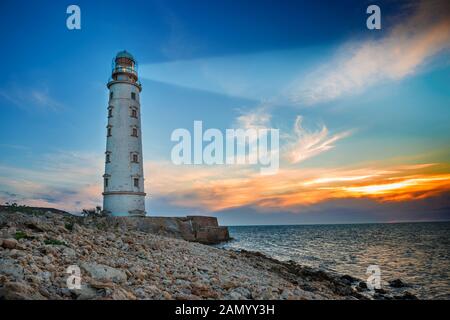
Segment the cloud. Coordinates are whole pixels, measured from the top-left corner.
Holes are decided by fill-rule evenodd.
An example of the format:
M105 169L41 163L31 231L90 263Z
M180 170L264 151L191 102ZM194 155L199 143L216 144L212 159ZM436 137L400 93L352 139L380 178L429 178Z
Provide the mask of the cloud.
M101 154L97 154L82 152L72 152L61 151L34 158L31 168L24 168L11 165L0 165L0 202L13 201L31 206L51 207L73 212L80 212L83 208L101 205L101 191L102 183L101 176L103 169L103 158Z
M28 110L33 109L56 111L64 108L63 104L50 96L50 92L49 88L45 86L35 87L20 87L16 85L12 85L6 88L0 89L0 97L8 101L17 107Z
M366 166L334 168L301 168L290 167L279 170L277 174L270 176L263 175L249 166L176 166L169 162L146 162L144 170L147 174L145 189L150 195L150 211L153 203L163 204L164 207L191 209L197 213L208 213L235 208L251 207L261 212L301 212L304 208L339 199L371 199L379 203L418 200L447 194L450 190L450 168L448 164L428 163L393 165L374 164ZM101 205L103 159L101 155L86 153L56 152L38 159L33 163L34 167L30 169L4 165L0 166L0 202L13 201L32 206L51 207L78 213L84 208Z
M163 198L172 205L199 210L204 212L219 211L232 208L251 207L264 212L282 211L301 212L303 208L336 199L353 199L366 198L381 202L393 202L423 199L450 192L450 169L448 165L440 164L431 164L386 166L382 165L350 168L290 168L280 169L276 175L268 176L261 175L247 168L236 168L236 166L209 167L189 166L175 166L169 163L147 163L146 172L153 172L145 188L152 190L153 197L159 199Z
M147 79L179 86L233 97L237 97L259 101L277 101L288 102L286 98L282 95L282 91L290 81L294 79L298 73L306 69L308 65L317 53L313 48L297 48L286 50L278 50L210 57L204 57L195 59L170 61L166 62L146 64L141 64L139 71L141 79Z
M348 95L360 92L369 87L384 81L396 81L412 75L432 57L439 53L450 49L450 3L446 0L423 0L413 7L413 12L391 29L387 36L377 40L356 41L345 44L331 62L323 64L310 74L305 77L295 81L288 87L288 94L294 103L309 105L333 100Z
M352 131L346 131L330 136L327 127L323 124L318 131L308 131L302 126L303 118L302 116L297 116L294 127L293 133L289 140L292 140L285 147L285 157L292 163L298 163L334 148L333 144L339 140L349 136Z
M281 137L280 145L282 145L280 155L290 163L299 163L305 160L316 156L322 153L333 149L336 142L351 135L354 130L349 130L330 135L328 128L323 123L318 131L310 131L303 127L304 117L297 115L292 132L283 134ZM269 104L263 104L251 110L241 114L236 118L234 126L237 128L248 129L269 129L274 127L271 122L272 116L267 110L272 106Z
M257 130L262 129L269 129L271 126L271 120L272 116L267 110L270 105L262 104L257 107L251 110L242 113L236 118L234 127L238 128L247 129L253 129Z

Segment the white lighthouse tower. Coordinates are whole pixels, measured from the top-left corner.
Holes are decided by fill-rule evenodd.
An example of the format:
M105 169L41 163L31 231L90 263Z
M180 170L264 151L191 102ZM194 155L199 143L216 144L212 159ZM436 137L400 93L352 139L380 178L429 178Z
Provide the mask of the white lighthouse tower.
M143 166L141 131L140 106L139 94L142 88L138 80L137 63L133 56L126 51L121 51L116 56L113 62L112 75L107 85L109 92L107 139L105 157L104 191L103 210L108 214L115 216L145 216L145 200Z

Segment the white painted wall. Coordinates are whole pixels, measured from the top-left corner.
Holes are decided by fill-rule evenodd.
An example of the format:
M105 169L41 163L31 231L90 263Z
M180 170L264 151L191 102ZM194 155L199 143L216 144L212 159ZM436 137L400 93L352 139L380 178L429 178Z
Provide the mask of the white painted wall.
M141 125L139 95L140 91L140 87L132 83L125 80L111 81L108 84L110 92L113 92L113 96L109 103L109 107L112 107L112 117L108 117L108 126L111 126L111 136L107 137L106 152L110 152L110 162L107 164L105 156L105 176L108 180L108 186L104 188L104 196L103 209L107 211L114 216L124 216L140 214L145 214L145 203L144 182ZM138 152L138 163L132 163L131 152ZM130 107L132 106L137 107L137 118L132 117ZM138 137L132 137L132 127L136 127L138 132ZM139 187L134 186L134 177L139 178ZM135 92L136 96L136 100L131 99L131 92Z

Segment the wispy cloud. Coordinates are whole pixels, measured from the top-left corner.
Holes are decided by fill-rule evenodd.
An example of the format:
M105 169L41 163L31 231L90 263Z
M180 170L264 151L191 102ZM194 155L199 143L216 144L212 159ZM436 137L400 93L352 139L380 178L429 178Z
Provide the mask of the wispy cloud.
M316 156L321 153L325 152L334 148L334 143L341 139L349 136L353 131L344 131L330 136L329 131L326 126L322 124L319 130L315 131L309 131L302 126L303 116L297 116L294 127L292 136L289 137L290 142L285 147L285 155L288 161L292 163L298 163L312 157Z
M347 130L334 134L330 134L329 130L324 124L320 124L318 130L308 130L303 126L304 116L298 115L295 120L292 132L285 132L280 138L280 145L282 145L280 152L281 156L290 163L298 163L330 150L334 148L336 142L351 135L355 130ZM274 127L271 122L272 116L269 112L270 104L262 104L257 107L240 114L236 119L234 125L236 128L249 129L269 129Z
M9 86L5 88L0 88L0 97L17 107L28 110L47 110L54 111L63 109L64 107L63 103L59 102L50 95L50 90L47 86L27 87L22 87L15 84Z
M378 40L371 40L350 42L344 45L336 56L331 62L323 64L310 74L294 82L288 89L288 94L293 102L308 105L332 100L347 95L354 94L383 81L393 81L402 79L415 73L432 57L439 53L450 49L450 3L446 0L424 0L412 6L413 12L408 16L404 17L389 31L388 35Z
M236 118L234 127L238 128L247 129L255 129L257 130L262 129L266 129L270 128L272 115L268 111L269 105L263 103L257 107L240 113L240 115Z

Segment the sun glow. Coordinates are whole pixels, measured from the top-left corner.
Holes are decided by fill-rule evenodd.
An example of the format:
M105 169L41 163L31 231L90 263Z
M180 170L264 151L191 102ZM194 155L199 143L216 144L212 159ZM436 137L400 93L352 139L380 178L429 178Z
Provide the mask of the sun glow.
M156 169L155 164L147 169L154 173L149 186L153 186L154 196L171 196L173 205L193 207L214 211L245 206L252 206L261 210L282 209L296 211L299 207L312 205L335 199L364 198L371 198L378 202L395 201L405 201L429 197L450 191L450 175L448 165L433 164L406 166L386 166L379 168L335 168L331 169L321 168L295 168L281 169L276 175L264 176L249 170L233 170L225 168L198 167L184 168L158 164Z

